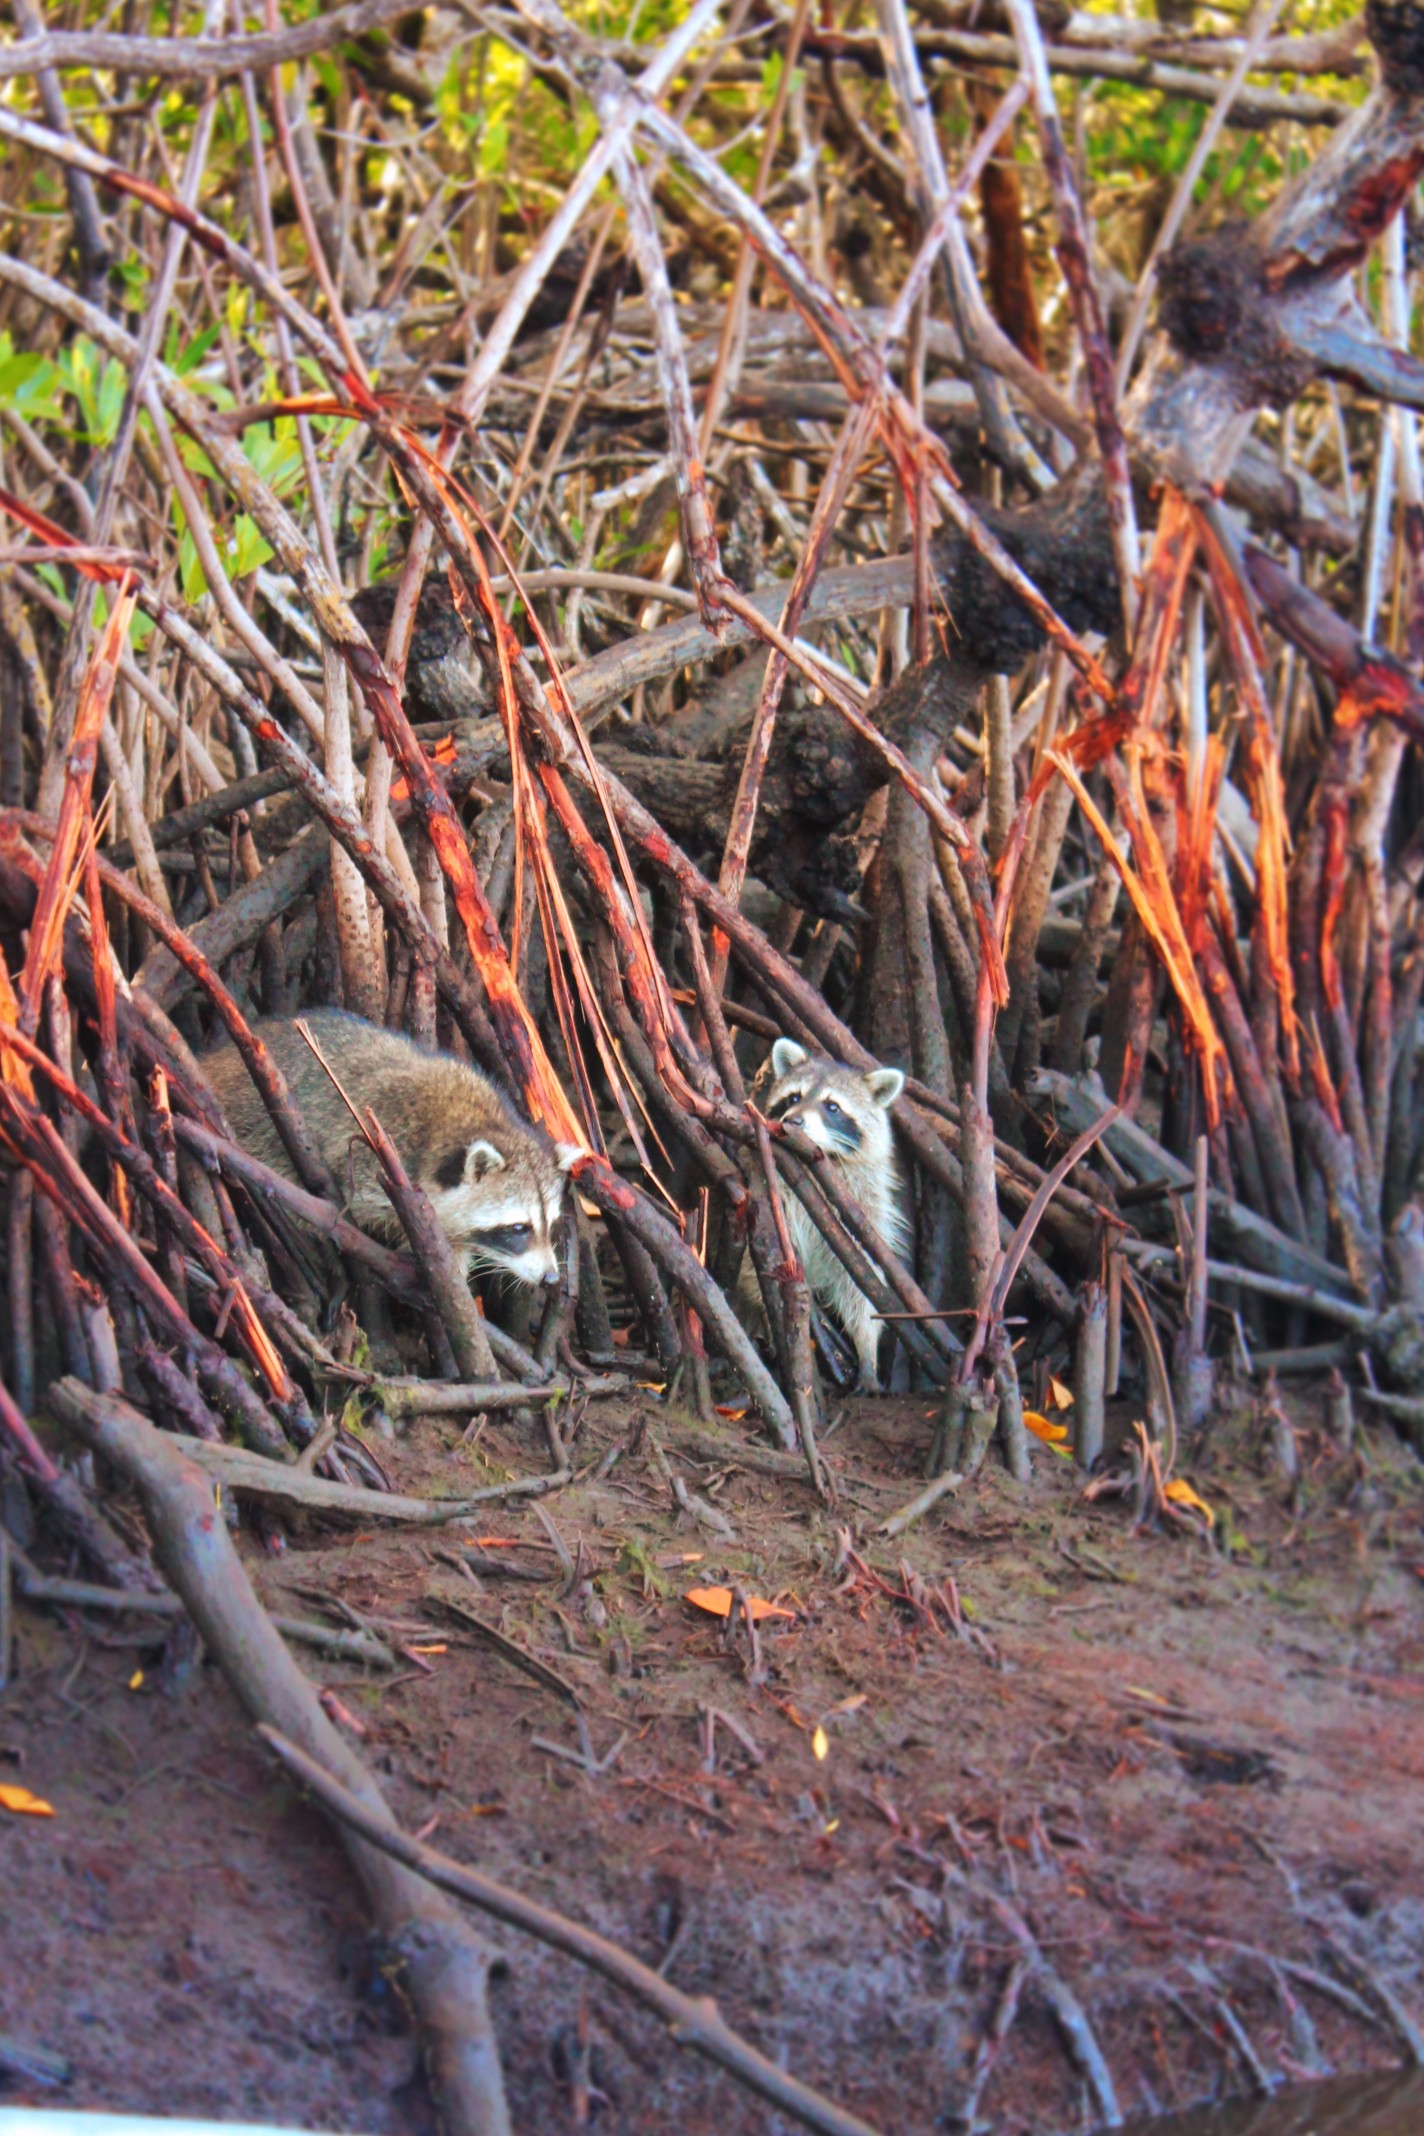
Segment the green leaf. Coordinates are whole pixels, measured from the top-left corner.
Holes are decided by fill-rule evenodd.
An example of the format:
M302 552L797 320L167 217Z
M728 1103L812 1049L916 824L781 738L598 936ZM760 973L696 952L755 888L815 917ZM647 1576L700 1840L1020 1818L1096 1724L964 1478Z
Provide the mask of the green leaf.
M232 529L219 546L224 565L231 577L240 578L248 575L270 560L275 552L262 535L256 523L249 515L239 514Z
M195 370L218 340L220 328L215 324L194 337L190 343L174 358L170 359L171 366L179 377L186 377Z
M205 596L208 590L206 578L192 537L185 527L179 542L179 563L180 581L185 601L192 606Z
M127 386L127 371L116 359L104 360L89 337L79 336L62 353L58 368L66 388L78 403L81 416L81 432L87 442L99 446L110 444L115 436Z
M278 418L275 425L265 423L252 425L243 433L242 446L245 456L263 481L280 496L304 479L305 471L295 421L290 418Z
M31 422L45 419L63 421L62 376L53 362L37 353L0 354L0 404Z

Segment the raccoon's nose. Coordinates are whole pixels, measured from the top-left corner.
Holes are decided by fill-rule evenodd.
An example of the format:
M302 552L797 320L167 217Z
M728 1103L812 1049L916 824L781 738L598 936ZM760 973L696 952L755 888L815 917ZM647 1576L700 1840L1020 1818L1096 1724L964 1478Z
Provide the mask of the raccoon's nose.
M543 1287L554 1287L560 1282L560 1273L557 1263L547 1268L540 1280Z

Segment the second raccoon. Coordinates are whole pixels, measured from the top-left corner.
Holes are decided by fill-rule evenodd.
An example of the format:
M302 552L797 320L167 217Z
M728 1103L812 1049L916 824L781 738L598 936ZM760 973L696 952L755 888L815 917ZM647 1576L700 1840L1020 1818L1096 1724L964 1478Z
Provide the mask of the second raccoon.
M888 1246L900 1258L910 1247L904 1180L895 1152L888 1110L904 1089L905 1075L895 1067L856 1071L822 1056L814 1056L790 1038L775 1040L759 1101L767 1116L795 1126L828 1155L840 1180ZM881 1325L873 1305L862 1293L799 1203L788 1195L785 1205L789 1233L805 1268L807 1282L816 1300L826 1306L854 1343L859 1366L858 1385L864 1391L878 1391L878 1351Z
M320 1008L302 1018L359 1113L371 1107L394 1143L410 1176L426 1193L467 1277L483 1269L500 1270L527 1284L555 1283L559 1272L553 1233L563 1205L567 1171L580 1152L572 1145L557 1145L520 1119L488 1077L452 1057L424 1053L405 1037L337 1010ZM335 1086L290 1018L271 1018L253 1025L279 1065L310 1132L338 1185L350 1193L351 1216L363 1229L388 1239L401 1236L397 1218L380 1185L378 1166ZM289 1178L294 1176L289 1158L237 1050L228 1045L202 1057L201 1066L238 1140L252 1155Z

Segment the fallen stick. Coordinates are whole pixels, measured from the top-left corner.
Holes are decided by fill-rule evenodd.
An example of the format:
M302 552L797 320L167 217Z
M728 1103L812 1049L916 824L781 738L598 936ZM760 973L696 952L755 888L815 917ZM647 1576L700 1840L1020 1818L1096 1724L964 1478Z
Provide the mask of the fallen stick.
M779 1477L806 1480L806 1467L803 1455L724 1434L709 1427L700 1427L667 1415L659 1415L658 1430L678 1450L705 1462L724 1462L725 1466Z
M1387 1393L1368 1386L1362 1386L1359 1391L1364 1399L1383 1409L1388 1415L1418 1431L1424 1431L1424 1399Z
M962 2099L957 2102L953 2126L971 2131L979 2125L977 2109L979 2099L1016 2019L1023 1987L1031 1972L1031 1962L1022 1953L1010 1964L987 2028L978 2042L972 2067Z
M29 1601L83 1609L101 1609L120 1614L175 1617L184 1612L184 1602L173 1593L138 1593L42 1574L19 1550L14 1552L16 1583L21 1596ZM336 1658L394 1669L398 1660L392 1648L366 1630L327 1626L314 1621L273 1615L271 1621L286 1639L318 1649Z
M1263 1376L1268 1372L1287 1375L1307 1375L1349 1365L1355 1354L1354 1346L1348 1341L1332 1341L1318 1344L1271 1350L1251 1350L1250 1367L1253 1376Z
M1107 2065L1085 2011L1074 1993L1050 1963L1028 1923L1011 1902L992 1889L980 1884L979 1889L1025 1953L1036 1983L1057 2024L1071 2060L1093 2094L1101 2120L1109 2129L1123 2126L1123 2117Z
M31 2084L57 2086L71 2082L72 2066L62 2055L13 2035L0 2033L0 2074L11 2075Z
M504 1382L455 1383L403 1377L389 1378L375 1377L371 1390L392 1420L419 1414L440 1415L525 1406L575 1394L593 1398L625 1392L632 1383L626 1374L614 1373L575 1380L565 1377L534 1385L517 1385Z
M343 1837L381 1935L400 1963L400 1976L411 1999L447 2136L512 2136L498 2054L486 1998L489 1956L455 1909L420 1878L392 1864L388 1850L363 1842L383 1833L399 1838L391 1813L368 1769L329 1720L248 1582L207 1477L177 1441L153 1427L126 1403L66 1377L51 1389L51 1404L64 1423L139 1489L157 1555L205 1643L253 1721L297 1740L341 1785L363 1820L358 1838L343 1817Z
M665 2019L678 2043L691 2046L778 2108L824 2136L877 2136L872 2126L792 2077L727 2026L709 1997L689 1997L614 1943L564 1916L408 1837L376 1815L313 1758L269 1725L258 1731L287 1769L307 1785L332 1815L349 1824L364 1839L438 1886L594 1969Z
M387 1519L414 1524L441 1525L470 1516L488 1504L515 1497L542 1496L569 1483L572 1471L564 1470L548 1476L519 1479L466 1494L458 1499L436 1500L379 1491L332 1481L231 1445L214 1443L172 1434L169 1440L210 1477L238 1494L284 1502L309 1511L348 1513L360 1519Z
M875 1533L888 1539L901 1534L922 1517L943 1497L957 1490L964 1480L963 1474L949 1470L936 1477L914 1498L880 1525Z

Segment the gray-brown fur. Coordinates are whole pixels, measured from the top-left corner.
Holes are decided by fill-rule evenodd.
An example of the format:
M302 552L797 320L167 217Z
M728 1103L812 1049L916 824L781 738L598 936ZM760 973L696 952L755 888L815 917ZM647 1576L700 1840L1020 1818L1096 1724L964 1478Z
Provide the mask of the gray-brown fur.
M889 1248L903 1258L909 1237L904 1181L895 1152L888 1110L905 1086L900 1070L883 1068L862 1072L807 1051L792 1040L779 1038L755 1086L754 1097L768 1116L795 1126L826 1153L839 1182L863 1210ZM861 1387L873 1391L878 1385L878 1354L881 1326L871 1303L857 1287L798 1201L785 1197L790 1236L802 1260L813 1297L831 1312L855 1345Z
M566 1167L576 1152L555 1144L522 1120L486 1076L452 1057L423 1053L407 1038L337 1010L320 1008L302 1018L358 1113L370 1107L393 1140L412 1179L426 1192L467 1273L482 1267L498 1268L530 1283L557 1279L557 1259L551 1236L563 1203ZM341 1096L291 1018L271 1018L253 1027L276 1059L313 1137L362 1228L388 1239L400 1229L379 1181L378 1167ZM293 1168L236 1048L225 1046L203 1057L203 1070L237 1138L252 1155L291 1178Z

